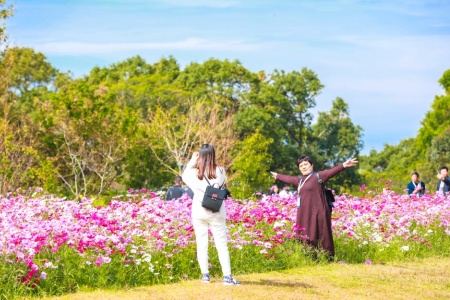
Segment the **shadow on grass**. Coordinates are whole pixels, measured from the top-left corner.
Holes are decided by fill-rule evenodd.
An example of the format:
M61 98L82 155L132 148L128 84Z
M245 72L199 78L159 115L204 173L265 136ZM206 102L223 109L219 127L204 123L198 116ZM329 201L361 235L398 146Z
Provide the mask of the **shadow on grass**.
M262 279L258 281L242 281L243 286L244 285L249 285L270 286L287 287L298 288L316 288L315 286L308 284L296 281L286 281L278 280L266 279Z

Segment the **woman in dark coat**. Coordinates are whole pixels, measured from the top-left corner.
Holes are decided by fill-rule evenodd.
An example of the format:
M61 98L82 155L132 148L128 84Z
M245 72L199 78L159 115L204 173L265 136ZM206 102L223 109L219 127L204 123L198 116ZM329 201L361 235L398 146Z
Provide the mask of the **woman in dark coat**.
M299 235L306 244L315 248L322 247L325 252L332 257L334 256L334 246L332 234L331 219L331 209L327 202L323 187L319 182L316 172L313 171L313 161L307 156L301 156L297 161L297 165L303 176L291 176L279 174L271 172L275 179L294 185L298 187L297 216L296 221ZM324 184L329 179L348 168L356 165L359 162L353 158L333 168L317 172Z

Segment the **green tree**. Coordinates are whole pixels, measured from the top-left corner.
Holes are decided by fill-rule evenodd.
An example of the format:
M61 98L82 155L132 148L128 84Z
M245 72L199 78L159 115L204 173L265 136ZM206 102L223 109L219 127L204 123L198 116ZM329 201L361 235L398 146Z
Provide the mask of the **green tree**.
M154 64L148 64L141 56L136 56L104 68L95 67L90 73L87 80L90 85L101 85L108 86L111 92L115 93L118 101L134 109L140 109L142 114L142 119L147 120L149 110L153 110L158 106L169 108L180 105L178 98L184 94L175 81L180 72L179 67L174 57L164 58Z
M241 199L246 199L256 192L264 192L273 182L269 172L272 158L268 151L269 146L274 141L266 138L257 130L256 132L239 143L235 149L236 153L233 166L231 168L234 172L232 177L229 181L229 189L234 198Z
M212 99L230 112L234 113L238 108L240 103L245 99L245 95L251 91L259 82L257 76L248 70L237 60L233 61L226 60L222 61L215 59L209 59L202 64L196 63L189 64L180 74L177 79L183 89L192 92L192 96Z
M312 117L310 110L316 105L315 98L320 92L323 87L317 76L313 71L303 68L300 72L296 71L288 73L276 70L270 77L276 92L276 99L279 109L275 117L284 120L283 126L288 134L285 141L289 144L295 146L297 151L301 154L304 150L304 146L308 139L308 131L311 125Z
M312 126L314 141L314 149L313 154L316 169L329 168L337 165L353 157L357 157L363 147L362 134L362 128L351 121L349 114L349 109L348 105L343 99L338 97L333 101L332 108L329 112L319 112L317 123ZM342 186L346 185L359 184L360 180L356 168L351 168L345 172L342 176L337 176L331 179L330 183L337 184Z
M431 110L427 112L426 117L421 121L422 126L419 130L419 133L417 137L417 146L420 150L423 155L425 154L429 146L434 138L446 130L450 125L450 69L445 71L443 75L439 80L439 82L444 89L445 93L444 95L435 96L435 98L431 106Z
M77 198L88 195L104 193L119 177L124 176L125 162L124 158L128 150L134 142L134 137L139 125L139 111L135 111L117 102L115 94L109 92L107 87L101 85L95 90L83 80L75 80L67 93L55 94L50 103L41 103L40 118L35 120L40 122L40 134L44 153L53 160L54 172L65 187L67 191Z
M450 125L447 129L433 139L430 147L427 152L427 156L428 160L433 164L431 165L436 166L435 170L441 166L450 164Z
M391 180L390 188L399 193L403 193L407 183L410 181L410 176L411 172L416 171L421 175L421 180L427 183L426 179L429 177L426 174L429 167L421 162L421 156L416 147L414 138L402 140L398 145L385 145L383 150L379 152L372 150L368 156L361 156L360 174L365 177L366 183L371 184L375 183L380 180L384 182L388 180Z
M128 150L124 159L125 161L125 175L121 178L117 179L128 188L139 189L145 188L148 189L159 189L168 183L173 181L174 176L164 165L160 163L157 157L163 157L168 154L163 150L157 152L157 155L154 154L151 148L153 141L143 130L139 130L136 134L136 142L132 144Z
M47 60L45 55L39 52L35 52L33 48L29 48L14 47L9 49L14 60L13 65L9 73L11 80L10 87L18 90L20 95L21 94L28 92L32 89L45 86L50 84L54 81L57 71Z
M267 75L263 72L259 72L258 77L260 82L254 90L246 96L246 100L242 102L236 117L236 127L241 138L251 134L258 128L262 135L273 140L269 148L269 152L273 158L272 169L282 172L295 172L296 167L294 162L299 155L309 154L312 150L307 147L311 137L311 123L312 119L311 110L315 105L315 98L323 87L315 73L303 67L302 71L295 71L288 73L276 70L271 74Z
M0 0L0 49L2 49L0 53L0 193L5 194L6 192L15 190L20 187L25 187L38 185L37 171L39 170L39 159L35 144L35 138L36 132L35 127L29 116L20 112L19 108L19 100L16 94L11 92L13 84L11 75L15 67L16 55L13 48L9 48L6 42L6 34L4 21L7 17L11 16L13 12L11 7L6 5L6 1Z

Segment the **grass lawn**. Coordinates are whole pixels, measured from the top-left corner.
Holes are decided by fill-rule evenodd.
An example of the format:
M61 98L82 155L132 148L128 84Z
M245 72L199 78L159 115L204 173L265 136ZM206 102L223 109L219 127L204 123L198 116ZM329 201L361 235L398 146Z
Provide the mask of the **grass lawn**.
M126 299L134 300L155 299L297 299L427 299L450 299L450 258L426 258L413 261L371 265L341 264L336 263L302 267L284 271L242 275L235 277L242 282L241 286L230 287L222 285L221 278L212 278L212 284L201 283L199 279L182 281L178 283L135 288L127 290L109 290L81 291L75 294L49 298L53 300L75 300Z

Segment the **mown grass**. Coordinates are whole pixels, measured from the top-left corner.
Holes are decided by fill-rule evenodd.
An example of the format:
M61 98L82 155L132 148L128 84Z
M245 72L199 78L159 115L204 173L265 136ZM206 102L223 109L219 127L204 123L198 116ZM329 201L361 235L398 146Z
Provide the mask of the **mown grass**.
M223 286L220 278L213 278L213 282L209 285L201 283L198 279L186 280L172 284L158 285L122 290L110 290L80 291L76 293L59 297L45 298L55 300L93 300L108 299L112 300L125 299L135 300L150 299L450 299L450 258L427 258L406 262L393 262L385 264L341 264L337 263L312 265L281 271L275 271L266 273L242 275L237 278L243 282L241 286L229 287Z

